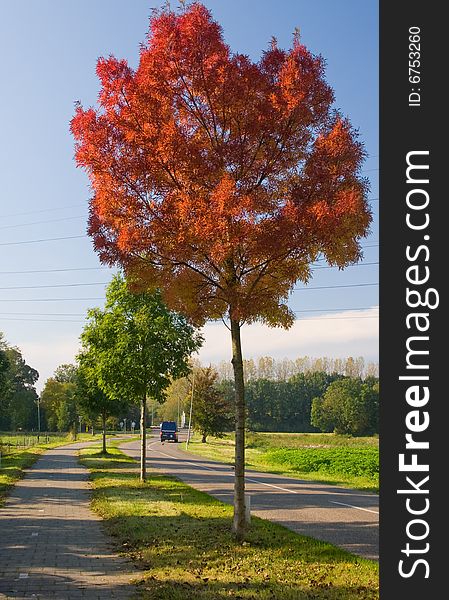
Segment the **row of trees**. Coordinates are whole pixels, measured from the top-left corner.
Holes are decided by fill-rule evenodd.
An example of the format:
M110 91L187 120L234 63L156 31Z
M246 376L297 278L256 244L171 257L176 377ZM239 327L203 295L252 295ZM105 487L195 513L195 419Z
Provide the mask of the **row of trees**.
M322 372L299 373L287 381L277 381L266 379L249 380L246 385L247 428L254 431L291 432L302 432L331 431L355 435L378 433L378 414L379 392L378 379L374 377L360 378ZM181 412L188 413L191 401L193 408L193 423L205 442L207 435L216 435L233 429L232 410L234 391L233 380L219 380L218 373L211 367L206 369L196 366L192 377L178 380L172 383L167 390L167 399L161 406L158 412L162 419L178 420ZM192 381L194 393L191 399Z
M266 356L255 359L243 359L245 383L254 380L264 379L282 381L286 381L299 374L305 374L313 372L322 372L330 375L337 374L355 378L378 377L378 363L372 362L366 363L363 357L350 357L343 358L302 356L295 359L284 358L280 359ZM219 380L229 380L233 379L232 365L227 361L221 361L212 367L217 371Z
M6 341L2 333L0 331L0 430L27 430L36 429L38 422L37 403L38 397L34 385L39 376L38 372L27 364L18 348L10 346Z

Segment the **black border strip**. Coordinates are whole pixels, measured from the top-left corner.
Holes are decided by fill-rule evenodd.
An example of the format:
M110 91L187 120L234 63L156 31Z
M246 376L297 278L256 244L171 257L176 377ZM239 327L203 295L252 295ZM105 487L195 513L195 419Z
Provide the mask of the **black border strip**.
M410 1L396 2L380 0L380 273L380 347L381 415L380 455L381 459L380 498L380 596L382 600L401 598L417 600L445 597L446 537L448 533L449 501L447 494L449 456L446 411L448 385L443 386L443 361L447 364L446 354L448 329L443 292L443 276L447 271L445 236L447 193L443 186L443 174L447 169L444 150L448 113L444 90L447 86L447 66L442 64L449 29L442 13L444 3ZM429 471L399 471L399 457L402 453L406 464L429 465ZM407 287L421 294L424 305L413 308L407 305ZM413 440L429 444L429 448L406 449L406 433L412 433ZM411 169L407 183L407 155L411 152L423 152L409 155L411 164L429 165L429 169ZM410 80L409 63L413 60L420 60L415 64L419 79ZM410 47L409 36L418 31L419 27L419 48ZM406 225L407 212L411 223L422 227L428 214L428 226L416 230ZM429 204L419 210L407 206L407 195L410 191L409 204ZM425 279L427 266L429 278L425 283L410 283L410 279ZM427 304L435 304L439 295L439 307L426 306L425 293L430 289ZM410 306L418 299L417 293L408 296ZM426 317L408 317L412 313L423 313ZM425 402L426 386L429 392L429 400ZM400 375L414 378L400 380ZM421 349L425 354L412 353ZM429 381L415 377L429 377ZM408 493L397 493L406 488Z

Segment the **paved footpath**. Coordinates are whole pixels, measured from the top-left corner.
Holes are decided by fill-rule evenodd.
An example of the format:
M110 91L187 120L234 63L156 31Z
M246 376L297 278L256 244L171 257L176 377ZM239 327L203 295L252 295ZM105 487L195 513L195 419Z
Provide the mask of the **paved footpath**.
M136 595L136 589L130 582L139 575L130 562L114 553L110 539L103 531L100 518L89 507L90 495L87 470L78 463L76 451L90 443L79 443L50 450L40 457L22 480L18 482L0 512L0 599L38 598L42 600L109 599L129 599Z

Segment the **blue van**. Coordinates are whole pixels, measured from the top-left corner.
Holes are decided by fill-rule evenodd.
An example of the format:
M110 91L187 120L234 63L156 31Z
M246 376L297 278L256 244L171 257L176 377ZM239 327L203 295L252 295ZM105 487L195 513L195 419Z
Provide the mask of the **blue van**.
M166 440L168 441L172 441L176 443L178 442L178 432L177 423L174 421L163 421L160 426L160 441L162 442Z

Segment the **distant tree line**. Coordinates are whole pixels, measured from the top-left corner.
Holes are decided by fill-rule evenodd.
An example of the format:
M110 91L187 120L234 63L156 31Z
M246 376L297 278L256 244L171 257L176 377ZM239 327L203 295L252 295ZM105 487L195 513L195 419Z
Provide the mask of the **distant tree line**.
M376 363L366 365L362 357L341 359L300 357L295 360L264 357L245 361L247 416L247 428L256 431L302 432L331 431L356 435L378 433L379 388ZM81 420L83 429L104 426L116 430L125 418L129 427L132 421L139 423L139 407L134 403L109 400L102 402L101 390L92 390L81 375L79 364L61 364L46 382L39 398L34 387L39 373L27 364L18 348L9 346L0 332L0 430L38 430L38 401L40 401L40 430L64 432L78 428ZM161 404L151 398L147 399L153 424L166 419L180 421L183 412L188 417L191 398L192 382L196 379L193 396L193 424L205 441L207 436L233 430L233 407L234 385L229 363L223 362L214 367L202 368L198 361L192 361L193 372L191 377L174 380L167 389L165 402ZM84 374L89 365L83 364Z
M363 357L348 357L342 358L301 356L294 359L284 358L280 359L266 356L255 359L244 359L244 373L245 383L250 381L264 379L278 381L287 381L296 375L317 372L321 372L331 375L337 374L355 378L378 377L378 363L374 362L366 363ZM217 372L219 381L233 379L232 366L229 361L222 361L212 366Z
M334 432L356 435L374 434L378 432L378 415L379 393L378 377L370 376L364 377L310 370L298 373L286 380L263 378L248 378L245 389L247 408L246 426L249 430L271 432ZM232 399L234 392L233 379L220 378L217 371L211 367L205 369L197 365L194 369L198 384L193 396L193 426L203 435L217 435L217 431L233 431ZM184 379L176 381L168 388L166 401L157 410L161 420L179 420L179 414L189 412L191 385ZM265 358L262 365L275 364L274 359ZM215 425L208 430L208 420Z

